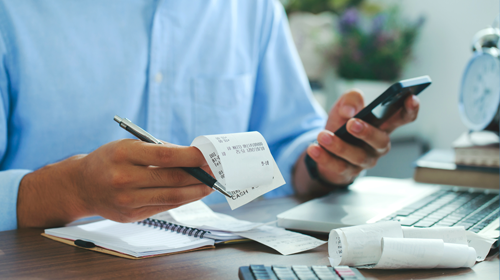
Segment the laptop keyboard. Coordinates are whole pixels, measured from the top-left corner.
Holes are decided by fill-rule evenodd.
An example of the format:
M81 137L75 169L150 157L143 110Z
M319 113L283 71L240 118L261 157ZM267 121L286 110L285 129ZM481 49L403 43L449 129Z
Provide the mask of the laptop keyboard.
M424 228L442 226L446 227L453 226L464 226L465 229L476 233L480 231L493 221L499 217L499 198L498 194L477 193L441 190L411 204L380 220L385 221L395 220L400 222L402 226L411 226Z

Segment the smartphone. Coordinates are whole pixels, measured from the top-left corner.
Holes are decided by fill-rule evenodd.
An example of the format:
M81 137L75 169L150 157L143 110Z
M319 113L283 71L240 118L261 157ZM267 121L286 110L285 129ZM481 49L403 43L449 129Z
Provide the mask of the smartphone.
M399 109L404 106L405 99L411 94L417 95L431 84L431 80L429 76L423 76L414 78L403 80L393 84L374 100L357 114L354 117L362 120L376 127L378 127L393 115ZM362 145L363 141L353 136L347 132L346 125L345 123L341 128L334 132L335 135L347 142L356 145Z
M376 127L378 127L393 115L399 109L404 106L404 100L411 94L417 95L431 84L431 80L429 76L423 76L410 79L402 80L392 85L368 105L357 114L354 117L362 120ZM346 128L346 124L345 124L333 133L343 140L351 144L360 146L365 142L357 138L348 133ZM310 156L306 154L305 159L305 163L308 171L311 178L321 180L316 163Z

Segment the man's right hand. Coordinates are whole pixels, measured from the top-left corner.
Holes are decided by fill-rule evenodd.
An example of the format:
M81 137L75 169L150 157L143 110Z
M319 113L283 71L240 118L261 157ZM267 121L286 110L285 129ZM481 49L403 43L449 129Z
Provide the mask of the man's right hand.
M167 143L161 145L146 143L138 140L124 139L105 144L88 155L78 155L44 167L25 176L22 180L19 188L17 209L18 217L18 227L50 227L61 226L80 218L96 215L120 222L130 222L140 220L156 214L202 198L214 191L184 171L179 167L201 167L206 171L211 173L201 152L195 147L179 146Z

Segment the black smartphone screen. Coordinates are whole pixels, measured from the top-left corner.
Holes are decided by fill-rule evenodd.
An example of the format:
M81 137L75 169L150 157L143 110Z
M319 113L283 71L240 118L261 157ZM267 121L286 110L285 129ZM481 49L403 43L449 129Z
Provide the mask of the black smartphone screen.
M427 76L424 76L401 81L396 83L391 86L367 106L353 117L356 118L361 119L374 126L378 127L388 119L403 106L406 98L411 94L417 95L431 84L431 79ZM333 133L338 136L338 137L351 144L358 145L362 145L363 141L349 134L346 129L346 123L340 128Z

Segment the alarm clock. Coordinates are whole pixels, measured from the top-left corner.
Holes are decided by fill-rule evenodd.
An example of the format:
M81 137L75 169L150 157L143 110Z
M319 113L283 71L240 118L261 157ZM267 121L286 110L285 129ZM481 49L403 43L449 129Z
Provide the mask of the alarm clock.
M474 53L467 65L463 75L459 97L459 108L461 117L464 124L472 131L489 130L499 132L500 84L500 51L499 47L500 41L500 29L491 27L480 31L474 36L473 40L472 49Z

